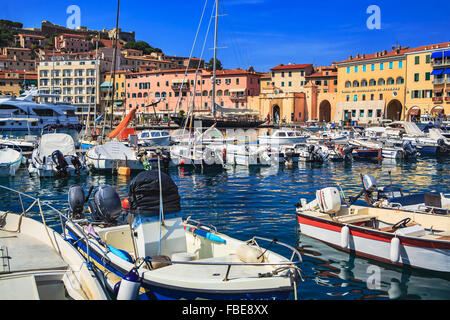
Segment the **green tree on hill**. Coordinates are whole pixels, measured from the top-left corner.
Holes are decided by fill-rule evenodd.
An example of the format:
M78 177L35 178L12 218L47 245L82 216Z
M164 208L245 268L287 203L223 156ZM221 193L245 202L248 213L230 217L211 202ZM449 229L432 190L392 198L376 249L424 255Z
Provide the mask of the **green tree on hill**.
M154 48L144 41L137 41L135 42L130 42L126 43L123 47L125 49L130 49L139 50L143 51L143 54L146 55L150 54L153 52L162 52L162 50L158 48Z

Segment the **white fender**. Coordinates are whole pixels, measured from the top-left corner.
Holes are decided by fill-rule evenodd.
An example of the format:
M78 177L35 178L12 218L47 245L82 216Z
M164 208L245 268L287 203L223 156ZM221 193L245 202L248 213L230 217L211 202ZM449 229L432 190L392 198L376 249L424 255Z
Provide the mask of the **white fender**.
M117 296L117 300L134 300L137 298L140 286L140 282L139 275L135 269L134 269L127 274L126 274L120 282L120 284Z
M390 248L390 260L393 262L391 263L396 263L399 261L400 257L400 239L396 237L394 237L393 239L392 237Z
M350 232L350 230L348 226L343 226L341 230L341 247L345 249L348 248L349 244Z

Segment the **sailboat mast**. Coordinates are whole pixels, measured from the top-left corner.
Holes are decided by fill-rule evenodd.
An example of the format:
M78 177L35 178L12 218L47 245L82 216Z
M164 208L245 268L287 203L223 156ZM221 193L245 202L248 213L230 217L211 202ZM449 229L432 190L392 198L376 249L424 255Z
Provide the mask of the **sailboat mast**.
M117 50L118 35L119 31L118 29L119 23L120 2L120 0L118 0L117 11L116 27L114 37L114 43L113 48L114 46L113 59L113 72L112 76L113 76L112 98L111 113L110 121L110 125L111 131L113 128L113 113L115 97L115 86L116 80L115 76L116 72Z
M218 24L219 8L218 10L219 4L219 0L215 0L215 7L216 5L215 12L215 26L214 47L214 59L213 70L213 74L212 81L213 79L212 90L212 114L215 119L215 111L216 113L215 106L215 98L216 78L217 52L217 48L218 28Z

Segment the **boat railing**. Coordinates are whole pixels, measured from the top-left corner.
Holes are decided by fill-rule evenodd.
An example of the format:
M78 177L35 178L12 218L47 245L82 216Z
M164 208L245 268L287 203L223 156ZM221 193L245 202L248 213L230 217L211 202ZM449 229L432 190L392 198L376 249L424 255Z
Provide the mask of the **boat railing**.
M86 244L86 264L90 271L92 269L90 255L89 241L86 234L77 224L72 221L68 215L66 215L48 203L39 199L19 191L0 185L0 190L2 189L18 195L20 204L22 209L20 216L25 216L32 208L37 206L43 223L46 228L51 228L46 225L44 212L43 211L43 207L49 208L50 210L58 215L63 231L64 231L66 223L69 222L76 228L83 237ZM23 197L27 198L33 201L31 205L26 208L23 200ZM66 232L62 232L63 237L67 242L68 240L66 237ZM49 240L53 242L55 240L51 239Z

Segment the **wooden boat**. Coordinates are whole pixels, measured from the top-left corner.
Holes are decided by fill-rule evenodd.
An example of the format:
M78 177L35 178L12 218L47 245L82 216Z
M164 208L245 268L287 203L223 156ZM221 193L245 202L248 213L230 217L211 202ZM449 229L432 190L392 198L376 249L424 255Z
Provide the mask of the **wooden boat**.
M0 212L0 251L2 263L0 267L0 300L108 300L109 298L93 269L87 263L83 256L67 241L56 231L46 226L45 219L43 223L24 215L34 206L37 209L45 205L38 200L19 192L0 186L3 191L9 191L20 195L23 208L22 198L30 198L34 201L30 208L19 214L8 212Z
M342 191L334 186L316 191L316 199L309 203L304 198L297 205L297 220L300 233L319 240L339 249L361 256L397 265L448 273L450 257L450 216L374 207L367 207L350 204L344 196Z
M299 273L297 265L302 259L297 250L276 240L254 237L246 241L241 241L218 232L214 227L205 225L189 218L184 221L180 214L180 200L176 186L167 174L159 171L146 171L136 176L130 184L129 201L130 222L120 222L120 216L122 211L120 198L110 186L100 187L89 204L90 219L78 220L77 224L67 223L65 230L82 252L86 250L86 242L78 230L89 225L94 227L88 240L92 262L103 271L106 282L113 295L117 283L130 272L136 272L140 280L135 289L134 298L139 299L156 299L160 300L173 299L212 299L217 300L240 299L286 299L293 293L295 297ZM292 258L288 259L270 250L276 243L292 251ZM80 201L69 199L73 203L84 203L84 197ZM83 213L83 207L79 206L76 212ZM269 243L266 248L259 246L263 242ZM293 260L297 254L298 260ZM158 178L158 172L162 175Z

